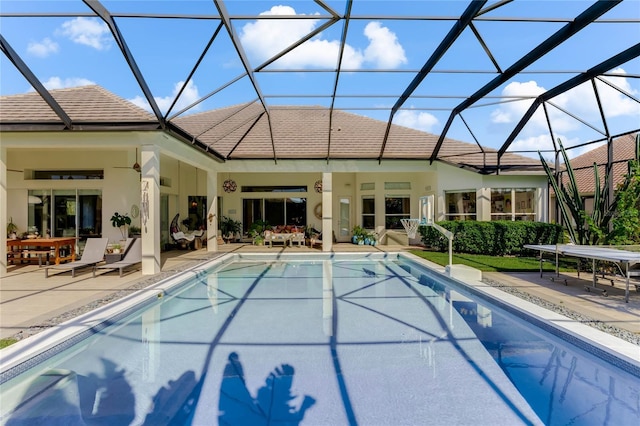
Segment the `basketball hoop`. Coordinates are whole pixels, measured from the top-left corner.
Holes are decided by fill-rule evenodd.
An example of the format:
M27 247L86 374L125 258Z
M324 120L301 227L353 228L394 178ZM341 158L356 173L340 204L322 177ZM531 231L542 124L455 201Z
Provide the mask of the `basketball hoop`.
M414 239L416 236L418 228L420 224L420 219L401 219L401 222L405 229L409 238Z

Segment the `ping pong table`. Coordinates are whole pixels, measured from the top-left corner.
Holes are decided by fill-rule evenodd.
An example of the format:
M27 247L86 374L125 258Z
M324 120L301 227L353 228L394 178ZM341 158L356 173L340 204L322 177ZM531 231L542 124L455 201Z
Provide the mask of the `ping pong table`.
M550 253L555 254L555 265L556 275L559 276L559 269L558 264L560 256L564 256L575 257L579 259L588 259L592 261L593 271L593 286L585 286L586 290L596 289L602 291L605 296L607 291L597 288L597 278L596 261L603 261L615 263L619 269L622 264L621 272L625 277L626 284L625 297L625 302L628 302L629 298L630 277L640 276L640 270L632 270L631 268L640 263L640 252L634 252L607 247L566 244L560 245L524 245L524 248L535 250L540 252L540 272L542 277L542 273L543 253ZM640 291L640 283L635 284L636 291Z

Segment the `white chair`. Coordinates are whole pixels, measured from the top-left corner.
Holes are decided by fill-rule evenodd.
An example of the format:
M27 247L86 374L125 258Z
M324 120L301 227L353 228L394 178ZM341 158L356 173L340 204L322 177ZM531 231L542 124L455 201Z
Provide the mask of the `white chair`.
M45 267L45 278L48 278L48 271L52 269L64 271L71 271L73 277L75 277L75 271L82 268L94 266L98 263L103 261L108 242L108 238L88 238L82 255L81 259L67 263Z
M127 246L122 260L103 265L94 265L93 272L93 277L95 278L97 269L114 270L119 270L119 276L122 277L124 269L141 263L142 259L142 253L141 238L134 238Z

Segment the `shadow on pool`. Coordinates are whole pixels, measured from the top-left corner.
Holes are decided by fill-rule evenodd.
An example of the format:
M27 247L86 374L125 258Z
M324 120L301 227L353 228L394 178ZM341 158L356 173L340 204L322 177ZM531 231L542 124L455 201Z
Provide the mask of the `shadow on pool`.
M313 397L305 395L299 409L289 403L297 397L291 394L291 388L295 371L291 365L285 364L274 368L265 381L264 385L259 389L255 398L250 393L246 386L243 369L237 353L233 352L229 355L224 371L220 391L219 412L219 424L245 424L258 425L277 424L296 425L301 422L307 409L314 405L315 401Z
M83 376L66 369L51 369L33 380L5 425L10 426L30 424L63 425L129 425L135 418L135 398L131 386L125 378L125 371L109 360L103 359L103 374ZM307 409L315 404L315 399L305 394L300 409L291 404L297 396L290 394L295 371L291 365L283 364L273 369L254 398L247 389L242 366L237 353L232 352L225 367L220 391L219 410L219 424L249 424L257 426L271 424L296 425L301 422ZM197 380L194 371L185 371L177 380L171 380L157 392L153 399L153 410L146 415L143 425L188 424L192 418L203 384Z

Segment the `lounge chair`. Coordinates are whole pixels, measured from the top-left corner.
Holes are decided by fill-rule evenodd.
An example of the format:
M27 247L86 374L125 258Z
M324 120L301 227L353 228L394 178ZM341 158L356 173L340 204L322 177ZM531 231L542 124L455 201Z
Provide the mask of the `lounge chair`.
M108 242L108 238L88 238L82 255L81 259L66 263L57 265L47 266L45 269L45 278L48 278L48 273L49 269L52 269L64 271L71 271L73 277L75 277L75 271L82 268L94 266L98 263L103 261Z
M141 238L133 238L125 251L123 259L109 264L99 265L95 265L93 269L93 277L95 277L97 268L98 269L114 270L119 269L119 276L122 277L124 269L141 263L142 259L142 253Z

